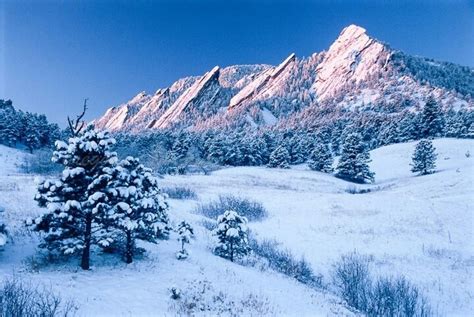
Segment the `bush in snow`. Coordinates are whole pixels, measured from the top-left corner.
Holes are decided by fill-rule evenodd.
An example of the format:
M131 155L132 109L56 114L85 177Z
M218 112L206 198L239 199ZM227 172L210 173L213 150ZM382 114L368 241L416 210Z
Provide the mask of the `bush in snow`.
M250 248L248 244L248 236L247 219L239 215L236 211L229 210L217 218L217 226L213 233L217 238L217 245L214 249L214 253L224 258L230 259L232 262L236 259L246 255L250 252Z
M204 215L207 217L215 219L226 211L228 210L232 210L236 211L240 215L246 217L250 221L257 221L263 219L267 217L268 213L261 203L245 198L235 196L231 195L220 195L218 200L203 204L198 205L196 212Z
M331 173L333 170L332 166L333 162L333 159L331 151L328 145L320 142L316 144L314 149L311 153L308 165L312 170L319 171L327 173Z
M435 152L435 148L433 145L431 140L425 139L424 140L420 140L416 146L414 153L412 157L412 167L411 171L420 175L430 174L435 172L437 155Z
M343 146L342 151L336 170L336 176L343 179L354 182L359 183L372 182L374 179L374 173L370 171L368 164L370 161L370 155L359 133L350 133L345 139Z
M369 298L371 287L371 278L369 272L369 258L355 253L351 253L347 255L343 255L339 261L334 265L333 278L333 282L337 289L340 296L346 301L348 305L362 311L367 311L369 303Z
M175 287L170 290L172 299L169 304L169 311L179 316L193 316L197 315L212 316L274 316L276 314L270 304L269 300L265 297L261 295L256 295L252 293L243 294L238 297L233 293L227 293L215 289L211 282L204 280L196 280L191 282L181 291Z
M178 260L185 259L188 257L188 253L186 249L185 248L185 244L187 243L189 244L191 240L194 236L194 231L190 224L184 221L182 221L178 226L176 230L179 236L177 240L181 242L181 250L177 252L176 256Z
M348 305L364 313L368 316L418 316L423 317L432 315L430 306L417 287L408 282L404 277L392 278L380 277L374 281L371 276L369 266L369 258L355 253L342 256L340 260L334 265L333 280L339 295L346 301Z
M132 263L136 243L136 239L154 242L159 238L165 237L169 234L168 218L167 213L168 205L164 197L159 191L157 178L152 175L152 171L144 167L137 158L128 156L125 160L120 161L116 167L110 170L111 179L106 192L110 197L108 202L111 206L107 213L107 221L108 229L116 229L125 242L125 259L126 263Z
M267 166L273 168L289 168L290 156L290 155L287 149L283 146L278 146L271 154Z
M73 316L78 308L73 301L64 302L59 295L44 287L36 287L15 278L3 280L0 290L0 316L31 317L42 317Z
M432 315L431 309L426 300L421 294L418 288L402 277L394 278L387 278L381 277L372 286L369 298L369 306L366 312L368 316L416 316L423 317Z
M67 255L81 253L81 268L87 270L90 266L90 250L92 245L108 245L112 240L109 233L102 226L103 221L110 206L106 192L111 176L106 170L114 167L117 161L116 154L110 150L115 141L108 133L95 130L92 126L88 126L83 133L69 139L68 144L61 141L56 141L56 150L53 154L53 161L62 165L64 169L61 178L53 180L46 180L39 183L38 192L35 199L41 207L47 207L47 212L37 219L28 221L35 231L44 232L42 246L53 252L57 252Z
M216 227L217 225L215 220L211 220L211 219L204 218L198 223L201 225L206 229L209 231L213 231Z
M170 295L171 299L172 299L176 300L181 298L181 290L179 288L175 287L171 287L170 290Z
M318 287L322 287L322 275L316 275L309 264L304 258L298 259L288 250L282 250L278 247L278 243L273 240L263 240L262 242L258 242L255 238L251 238L249 241L250 246L254 254L267 260L269 268L295 279L300 282L309 285Z
M3 249L7 242L7 230L6 226L2 220L3 216L3 214L5 211L3 207L1 205L0 208L0 250L4 250Z
M196 199L197 197L196 192L191 189L187 187L177 186L173 187L164 187L162 188L162 192L168 195L169 198L174 199Z
M61 166L51 161L53 150L49 148L43 148L45 149L40 149L36 151L33 155L25 156L24 161L20 168L26 173L47 175L58 174L62 171Z
M369 193L375 190L379 189L379 187L375 188L376 189L366 188L357 188L356 186L350 185L352 186L348 186L345 190L345 192L352 194L364 194Z

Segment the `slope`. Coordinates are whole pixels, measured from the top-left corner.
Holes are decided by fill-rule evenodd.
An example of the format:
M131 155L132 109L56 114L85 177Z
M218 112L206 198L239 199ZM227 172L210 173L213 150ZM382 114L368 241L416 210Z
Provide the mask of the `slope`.
M330 282L331 265L340 255L355 251L371 256L375 274L384 276L403 275L420 287L440 315L469 315L474 308L472 283L474 250L473 240L474 182L474 158L466 152L474 153L474 140L438 139L434 143L439 155L437 173L421 177L411 174L409 163L415 144L411 142L383 147L371 152L373 161L370 166L376 173L376 183L371 185L355 185L335 178L329 175L311 171L303 166L289 170L249 167L231 168L218 171L211 176L167 177L164 183L185 185L195 189L203 200L215 199L219 194L229 193L261 201L271 214L266 220L251 224L251 229L262 239L276 239L281 245L304 257ZM371 192L364 194L351 194L352 189L369 188Z
M269 271L261 271L255 268L235 264L213 255L210 249L213 242L209 232L201 225L202 217L186 212L197 202L170 201L171 207L170 217L173 224L184 219L192 224L196 231L196 239L189 248L191 257L185 261L177 261L174 254L180 247L173 232L170 239L156 244L139 244L148 251L145 257L129 265L124 264L118 257L94 254L92 271L85 272L78 270L76 260L47 265L41 264L41 257L37 252L38 238L27 231L24 227L24 220L28 217L35 217L43 211L35 205L33 199L35 192L35 176L22 174L17 168L25 154L20 151L0 146L3 160L0 172L0 205L6 210L4 219L9 228L12 240L0 254L0 276L5 277L13 275L31 283L45 286L60 294L64 300L73 299L79 308L77 316L115 316L130 315L148 316L184 314L194 308L181 302L170 299L170 287L179 287L190 304L196 304L193 314L205 316L228 312L229 306L235 311L240 310L244 315L288 315L295 314L303 316L324 315L353 315L341 304L339 299L325 292L315 290L305 286L288 277ZM240 284L246 287L235 287Z

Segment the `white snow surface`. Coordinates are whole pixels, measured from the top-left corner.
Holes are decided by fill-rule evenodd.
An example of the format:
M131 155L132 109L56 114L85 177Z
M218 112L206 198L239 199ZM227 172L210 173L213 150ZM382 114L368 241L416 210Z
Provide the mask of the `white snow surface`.
M312 265L315 271L322 274L328 282L331 266L341 255L354 251L372 256L374 273L383 276L404 275L424 292L438 313L443 316L450 315L465 316L474 311L474 290L473 281L474 256L473 233L474 192L474 140L438 139L433 142L438 154L437 173L425 176L416 176L410 172L411 156L415 147L415 142L387 146L371 151L371 168L375 173L376 183L369 185L358 185L337 179L330 175L311 171L303 165L284 170L261 167L242 167L225 169L215 172L210 176L177 176L165 178L165 185L185 185L195 189L202 200L214 199L220 194L231 194L251 198L260 202L268 209L270 215L265 221L249 223L249 228L260 238L276 239L281 245L306 258ZM370 188L372 192L365 194L348 194L347 189L354 188ZM467 150L472 154L466 158Z
M351 315L334 295L309 288L277 273L231 263L212 254L210 248L212 237L199 223L204 217L191 212L197 203L215 199L220 194L231 194L251 198L262 203L269 212L269 217L260 222L249 222L249 228L260 239L274 239L298 256L304 256L316 273L323 274L325 282L329 282L332 265L341 255L354 251L371 256L374 274L385 276L404 275L427 296L436 312L442 316L468 316L474 309L473 269L474 265L473 225L474 197L474 156L466 156L467 151L474 155L474 140L436 139L434 143L438 156L436 174L418 177L411 173L409 164L416 142L386 146L371 152L371 168L375 173L376 183L368 185L355 185L322 173L311 171L303 164L287 170L252 167L225 168L208 175L167 176L161 182L162 186L182 185L195 189L199 200L170 200L170 217L174 224L186 219L196 230L196 239L188 248L190 257L180 262L174 258L180 247L175 235L157 245L143 244L148 251L147 256L129 265L122 263L117 257L92 255L93 269L87 273L77 268L78 261L41 268L39 274L27 271L24 260L35 253L36 237L28 236L22 225L24 218L37 216L41 211L32 200L35 193L34 176L13 173L23 153L0 145L0 153L4 159L0 160L0 206L5 207L4 220L11 228L15 243L7 244L0 255L0 274L5 276L17 273L31 281L50 285L64 297L73 297L80 305L79 316L100 315L120 316L127 315L174 315L169 297L169 288L176 286L184 292L193 281L208 281L217 290L231 295L237 301L250 293L266 298L274 309L273 315L298 316L318 316ZM354 187L372 189L369 194L349 194L347 190Z
M127 265L116 256L92 254L92 270L84 272L78 268L79 259L73 259L69 262L40 267L38 272L29 269L28 260L37 255L38 237L28 234L23 224L27 218L36 218L42 211L33 200L35 193L35 176L21 174L16 167L26 153L0 146L0 154L8 159L0 160L0 205L6 209L1 215L8 226L14 242L8 243L0 254L0 277L6 277L14 275L34 284L45 285L61 295L64 300L73 299L79 307L77 316L177 316L176 311L172 307L176 302L170 299L170 289L177 286L184 295L192 287L196 288L203 283L211 285L216 296L221 292L234 302L239 303L252 295L268 304L271 309L267 315L288 316L292 315L307 316L319 315L324 316L349 316L353 314L345 308L340 299L325 291L318 291L301 284L293 279L271 271L261 271L256 268L239 265L223 259L212 254L211 248L213 240L210 232L199 224L202 217L188 212L196 205L195 201L170 201L171 208L170 217L174 226L184 219L194 227L196 237L188 248L189 258L181 261L176 259L175 254L181 248L176 233L172 233L169 240L161 241L158 245L146 243L140 244L148 250L145 258L136 260L133 264ZM244 305L240 304L246 315L257 315ZM196 313L199 316L214 316L215 312ZM211 294L205 297L210 305L214 305Z

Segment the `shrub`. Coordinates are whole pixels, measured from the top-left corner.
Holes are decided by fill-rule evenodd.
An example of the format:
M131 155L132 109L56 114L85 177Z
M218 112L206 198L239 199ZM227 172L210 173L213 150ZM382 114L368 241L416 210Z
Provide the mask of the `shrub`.
M260 243L252 237L249 242L252 250L255 254L267 260L269 268L295 279L300 282L311 286L320 287L322 286L322 276L315 274L309 264L304 258L298 259L288 250L279 250L277 241L271 240L264 240Z
M21 170L26 173L48 175L57 174L61 173L62 170L59 165L52 162L51 159L53 155L53 150L48 148L44 148L46 149L41 149L37 151L32 155L26 156L21 166Z
M169 306L169 310L180 316L195 316L196 314L206 316L274 316L275 314L267 298L250 293L244 295L240 298L233 298L228 294L221 291L217 291L209 281L205 280L195 280L188 285L183 291L179 292L179 296L174 295L173 291L171 291L172 300Z
M187 187L177 186L173 187L165 187L161 188L161 191L169 196L169 198L174 199L197 199L197 194L191 189Z
M364 313L368 316L410 316L424 317L433 315L427 301L421 294L417 287L413 285L403 277L391 278L381 277L373 281L370 274L369 265L369 258L355 253L342 256L334 266L333 282L337 288L339 295L346 301L348 305Z
M15 278L4 280L0 292L0 316L31 317L42 317L65 316L70 316L75 314L77 307L71 300L64 303L61 297L44 287L34 287Z
M231 195L220 195L217 201L212 201L208 203L198 205L196 212L210 218L215 219L226 211L228 210L232 210L236 211L239 215L246 217L250 221L256 221L261 220L267 217L268 213L261 203L251 200L247 198L238 197Z
M431 311L425 299L420 294L419 290L408 282L404 277L397 278L381 278L376 281L372 288L370 295L370 304L366 313L370 316L418 316L422 317L431 315Z
M350 194L363 194L370 193L372 190L369 188L357 188L356 186L350 185L345 189L345 193L346 192Z
M200 223L203 227L209 231L213 231L217 226L217 222L214 220L212 220L205 218L204 219L200 221Z
M371 286L371 279L369 273L369 259L356 253L352 253L347 255L343 255L339 261L335 266L333 276L333 281L341 296L346 301L348 305L361 311L367 311L368 306L369 294Z

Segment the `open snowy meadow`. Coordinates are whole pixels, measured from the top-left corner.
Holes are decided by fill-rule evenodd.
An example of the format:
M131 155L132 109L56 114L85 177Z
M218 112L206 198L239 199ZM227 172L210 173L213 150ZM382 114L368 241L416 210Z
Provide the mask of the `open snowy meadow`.
M389 277L404 276L426 296L435 315L448 316L468 316L474 309L474 287L473 282L474 260L473 225L474 197L474 140L450 139L437 139L433 142L438 154L436 174L416 176L410 172L411 157L415 146L414 142L385 146L371 152L371 170L376 173L374 184L358 185L344 181L327 174L311 171L303 164L287 170L258 167L225 168L206 175L164 176L159 187L170 188L183 185L198 194L194 199L169 199L170 207L169 215L172 225L184 219L194 226L196 237L188 248L190 256L179 262L174 255L180 246L175 233L157 244L142 243L147 252L134 263L127 265L114 255L92 254L92 271L82 271L77 265L78 259L43 266L37 249L38 237L25 228L24 221L43 212L34 201L37 177L21 173L19 167L26 152L0 146L0 206L5 209L4 220L9 229L9 245L0 254L0 273L2 277L14 276L49 287L63 298L74 300L78 316L147 316L192 314L215 315L349 316L355 313L335 294L331 281L333 265L342 255L356 252L369 258L372 273L377 276ZM297 258L304 257L315 273L322 275L322 287L313 287L303 284L260 263L233 263L212 254L213 238L207 227L213 221L196 212L196 207L226 194L252 199L263 204L269 214L263 220L248 222L252 235L258 241L275 240L280 248L290 250ZM169 298L172 287L184 293L183 300L179 301Z

